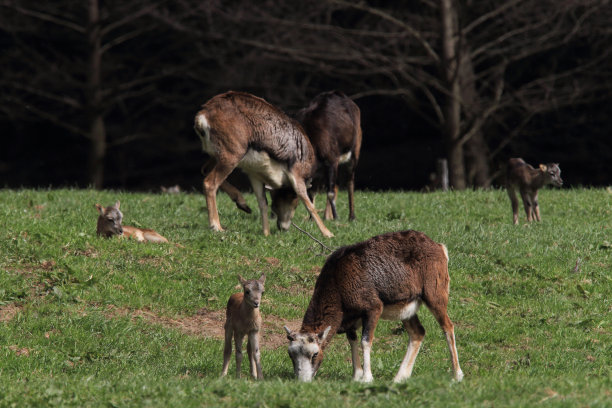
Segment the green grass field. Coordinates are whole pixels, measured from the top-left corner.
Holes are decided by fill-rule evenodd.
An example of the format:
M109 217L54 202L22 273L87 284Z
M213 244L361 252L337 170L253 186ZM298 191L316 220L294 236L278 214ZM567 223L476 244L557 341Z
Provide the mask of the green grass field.
M349 223L345 192L339 198L340 221L326 223L336 238L322 240L333 249L388 231L416 228L449 248L451 284L449 315L455 324L458 352L465 380L453 383L446 341L426 307L419 314L427 333L411 379L400 385L391 384L408 344L399 322L380 322L372 350L374 384L352 383L349 345L344 336L334 337L315 381L307 384L295 382L282 327L284 323L297 330L327 252L298 230L262 236L258 212L248 215L237 210L225 194L219 194L220 219L227 232L209 231L203 194L160 195L88 190L0 190L0 406L320 407L457 406L499 407L504 406L612 407L612 193L605 189L549 189L539 193L543 222L526 226L522 212L520 226L512 226L509 200L503 190L440 193L358 192L356 198L357 221ZM259 383L247 377L248 365L243 363L243 379L236 380L233 360L228 378L221 379L223 313L228 296L238 290L237 273L252 279L264 271L267 277L262 313L265 323L262 357L265 380ZM125 224L157 229L171 244L146 244L129 240L97 238L95 231L97 214L93 203L108 205L120 198ZM317 237L321 236L301 205L294 220ZM252 194L245 195L250 206L258 208Z

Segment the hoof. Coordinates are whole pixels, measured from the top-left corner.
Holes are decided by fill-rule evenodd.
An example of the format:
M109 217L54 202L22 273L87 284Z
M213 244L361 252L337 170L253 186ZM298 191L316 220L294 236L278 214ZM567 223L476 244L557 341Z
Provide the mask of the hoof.
M245 203L236 203L237 208L249 214L253 213L249 206Z

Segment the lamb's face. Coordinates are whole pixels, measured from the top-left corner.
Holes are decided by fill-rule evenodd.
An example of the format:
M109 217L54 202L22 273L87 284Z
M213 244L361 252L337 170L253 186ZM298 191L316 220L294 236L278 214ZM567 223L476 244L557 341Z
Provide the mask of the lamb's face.
M545 174L547 179L549 183L557 187L561 187L563 185L563 181L560 175L561 171L558 163L550 163L540 168L545 172Z
M97 226L97 234L107 237L110 237L114 235L123 235L122 221L123 215L119 208L119 200L115 204L115 205L104 208L97 204L96 205L100 215L99 216Z
M107 231L111 231L113 235L120 235L123 233L122 224L122 219L123 217L121 211L113 207L107 207L104 217L105 222L107 227Z
M324 332L319 334L313 333L301 333L291 332L286 326L287 337L290 342L288 349L289 356L292 360L294 368L294 372L298 380L306 382L311 382L319 368L323 358L322 344L330 329L329 326Z
M239 279L243 287L243 291L244 295L243 299L248 305L254 308L258 308L261 303L261 299L264 292L265 275L262 275L259 280L244 280L240 275Z

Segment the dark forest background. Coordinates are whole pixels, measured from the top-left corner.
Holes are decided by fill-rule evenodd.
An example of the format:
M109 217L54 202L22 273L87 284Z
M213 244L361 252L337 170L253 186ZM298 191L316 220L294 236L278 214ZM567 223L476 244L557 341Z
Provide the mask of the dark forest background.
M354 99L361 109L364 140L356 181L358 189L425 189L439 157L448 159L452 188L488 187L500 183L501 163L516 155L535 165L541 162L559 162L567 185L612 185L609 163L612 158L612 2L605 0L428 0L402 1L160 0L56 0L52 1L0 0L0 187L61 186L157 190L161 185L179 184L185 189L201 189L200 167L205 158L193 129L193 118L202 103L217 94L231 89L251 92L293 114L320 92L338 88Z

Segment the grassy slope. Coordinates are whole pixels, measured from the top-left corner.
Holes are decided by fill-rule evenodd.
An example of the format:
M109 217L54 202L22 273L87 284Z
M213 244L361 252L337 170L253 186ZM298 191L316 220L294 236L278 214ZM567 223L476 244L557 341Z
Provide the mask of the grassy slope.
M0 405L152 406L384 406L412 403L429 406L609 406L612 399L612 349L610 312L612 308L612 195L607 190L544 190L540 195L544 221L538 224L513 226L506 192L496 191L421 194L358 192L356 201L358 221L348 224L345 194L341 194L339 206L341 221L327 223L336 236L325 243L336 248L390 230L417 229L448 246L450 255L451 297L449 313L455 324L460 361L466 376L462 384L452 383L446 343L430 313L424 307L419 315L428 332L411 379L400 385L390 384L408 344L398 322L380 322L373 350L374 385L351 383L350 355L345 337L335 338L314 384L299 384L292 380L292 367L285 348L263 348L264 381L220 379L222 341L190 335L142 319L108 315L109 305L172 318L193 315L201 309L220 310L235 289L237 272L251 278L267 273L264 317L300 320L306 307L317 273L325 259L319 246L298 231L262 237L258 216L241 213L220 193L221 223L228 228L226 233L209 232L202 194L158 195L70 190L31 191L0 191L0 351ZM95 237L95 201L106 205L120 198L126 224L155 228L177 245L153 245L124 240L106 240ZM301 206L295 220L316 236L320 236ZM257 208L253 196L247 195L250 206Z

